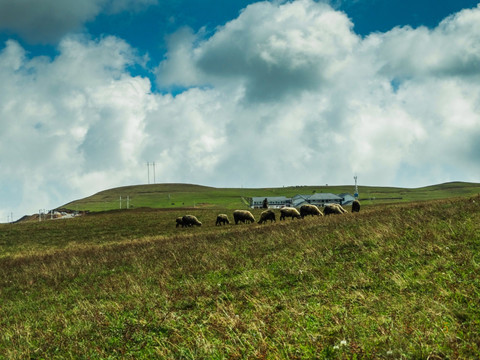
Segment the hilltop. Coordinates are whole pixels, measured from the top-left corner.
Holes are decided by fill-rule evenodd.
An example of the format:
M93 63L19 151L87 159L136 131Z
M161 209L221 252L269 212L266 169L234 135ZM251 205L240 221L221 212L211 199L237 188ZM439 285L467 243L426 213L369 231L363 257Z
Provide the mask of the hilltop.
M353 185L294 186L265 188L218 188L200 185L175 183L167 184L134 185L109 189L68 203L58 208L71 211L85 211L96 212L127 208L127 202L129 208L161 208L165 209L186 208L219 208L230 209L246 207L251 197L272 196L284 196L291 197L298 194L327 193L354 193ZM480 183L450 182L447 183L417 188L384 187L374 186L359 186L360 200L366 205L390 202L406 202L447 198L451 197L472 195L480 193Z

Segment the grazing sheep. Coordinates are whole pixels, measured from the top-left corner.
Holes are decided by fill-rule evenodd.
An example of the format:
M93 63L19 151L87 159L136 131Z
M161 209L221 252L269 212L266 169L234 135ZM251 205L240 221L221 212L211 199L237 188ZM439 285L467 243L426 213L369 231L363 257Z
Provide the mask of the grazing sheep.
M246 210L235 210L233 213L234 220L236 225L240 222L244 223L247 222L251 223L255 222L255 219L251 212Z
M262 212L260 216L260 220L258 222L259 224L263 224L264 223L268 220L270 220L270 222L276 222L276 219L275 214L273 210L266 210Z
M202 224L195 216L191 215L185 215L184 217L183 215L182 222L183 222L182 227L201 226Z
M303 218L308 215L317 216L323 216L322 212L319 210L317 206L309 204L305 204L300 207L300 214L302 218Z
M341 205L334 203L332 204L326 204L324 208L324 213L325 215L336 214L340 214L347 213L347 212Z
M218 225L222 225L229 224L229 220L227 215L225 214L221 214L217 215L216 223L216 227Z
M176 227L182 226L183 228L183 217L177 217L176 220Z
M360 204L358 200L354 200L352 203L352 212L359 212L360 210Z
M301 216L297 209L292 207L285 207L279 210L281 214L280 216L280 220L285 220L286 217L291 217L292 219L297 218L301 218Z

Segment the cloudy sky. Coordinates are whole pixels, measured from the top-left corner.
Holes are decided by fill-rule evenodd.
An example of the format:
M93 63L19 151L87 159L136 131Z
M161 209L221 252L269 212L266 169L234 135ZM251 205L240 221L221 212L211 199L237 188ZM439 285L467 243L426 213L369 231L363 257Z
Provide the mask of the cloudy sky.
M415 187L457 180L480 182L480 7L477 0L297 0L293 1L203 0L0 0L0 222L49 209L111 187L148 183L147 162L155 162L156 182L181 182L220 187L266 187L294 185L351 184L356 174L360 185Z

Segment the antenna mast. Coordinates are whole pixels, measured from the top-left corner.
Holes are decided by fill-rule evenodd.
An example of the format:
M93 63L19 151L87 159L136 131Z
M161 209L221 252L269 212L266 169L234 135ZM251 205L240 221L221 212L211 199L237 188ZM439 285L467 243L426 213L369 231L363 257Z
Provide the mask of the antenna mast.
M354 176L355 184L355 189L354 196L357 200L359 195L358 189L357 182L357 175Z

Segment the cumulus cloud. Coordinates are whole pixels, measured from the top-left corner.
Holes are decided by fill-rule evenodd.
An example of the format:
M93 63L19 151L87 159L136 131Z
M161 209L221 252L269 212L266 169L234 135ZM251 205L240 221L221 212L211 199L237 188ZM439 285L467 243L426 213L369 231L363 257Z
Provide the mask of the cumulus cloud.
M61 54L54 60L38 58L29 59L18 43L9 40L0 54L0 116L2 120L2 131L0 135L0 151L8 156L3 157L1 163L2 179L22 185L25 191L22 195L16 198L16 206L21 207L33 202L47 192L50 206L54 200L60 201L64 193L75 194L81 193L90 186L106 185L111 183L111 172L119 171L117 177L127 181L129 175L118 170L130 166L136 166L143 137L142 122L150 106L148 97L150 85L148 80L129 76L124 69L136 60L135 52L124 42L111 36L99 41L90 41L78 38L70 38L63 40L59 47Z
M99 13L103 11L111 13L115 13L130 9L138 9L154 3L158 0L84 0L80 1L74 0L44 0L40 1L34 0L0 0L0 29L6 30L16 33L30 41L44 43L55 42L69 32L78 30L84 23L96 17Z
M217 95L195 89L178 96L152 94L149 79L129 75L128 67L144 61L124 40L113 37L94 40L82 37L67 37L58 45L59 55L53 59L42 57L30 58L24 49L15 41L9 40L0 51L0 117L3 121L0 136L0 152L5 155L0 161L0 189L10 189L10 194L4 198L0 217L3 222L12 209L17 217L37 209L52 208L79 197L110 187L146 182L145 161L157 161L157 175L167 180L198 178L214 172L220 147L224 143L222 127L212 122L220 108Z
M309 0L284 3L263 2L248 6L240 15L211 34L183 29L171 38L165 59L156 69L159 85L165 89L185 89L180 93L152 93L149 80L129 73L129 67L144 61L129 44L115 37L92 40L80 37L68 37L60 41L57 58L30 57L18 43L9 40L0 52L0 114L1 121L0 150L5 156L0 159L0 189L9 188L15 199L4 205L4 210L52 207L109 187L146 182L146 161L155 161L157 182L185 182L224 187L275 186L305 184L347 184L357 174L361 183L372 185L419 186L453 180L478 181L480 167L478 138L480 134L480 86L478 81L480 8L462 11L447 18L434 29L404 27L362 38L357 35L348 17L326 5Z
M445 19L435 29L402 27L383 33L375 33L362 40L354 33L352 24L345 14L334 10L327 5L306 0L282 4L265 2L250 5L235 19L221 27L209 38L178 37L173 50L160 65L157 73L160 86L173 86L178 78L182 86L208 86L234 94L236 112L226 128L232 135L229 149L238 155L247 140L236 142L239 131L249 140L250 152L268 154L268 160L255 160L259 171L273 181L274 173L292 182L300 174L314 174L313 183L349 180L353 172L364 173L368 182L386 184L402 179L399 185L421 185L428 177L422 177L423 168L436 174L438 181L456 180L459 173L466 173L469 180L475 180L471 166L478 170L479 161L469 156L465 144L475 144L473 136L478 133L478 91L480 15L480 8L464 10ZM468 159L460 171L458 162L452 160L457 156ZM295 169L294 173L278 169ZM252 119L240 118L247 113Z
M234 20L219 28L213 36L197 44L191 36L181 38L178 34L174 35L174 45L168 57L160 66L158 70L159 85L168 86L175 82L176 78L182 79L182 85L212 85L216 86L233 81L242 83L248 101L276 100L281 97L304 91L315 90L327 85L335 76L350 55L352 50L358 41L358 37L351 31L352 24L344 14L335 11L326 4L309 1L297 1L281 5L277 3L263 2L250 5ZM196 74L186 79L185 74Z
M408 27L396 28L384 34L373 34L366 42L373 47L368 50L375 50L378 54L379 59L384 61L382 72L388 75L394 75L401 78L458 76L470 77L479 75L480 53L480 42L478 35L480 28L478 17L479 7L472 9L466 9L445 19L433 30L423 27L416 29Z

